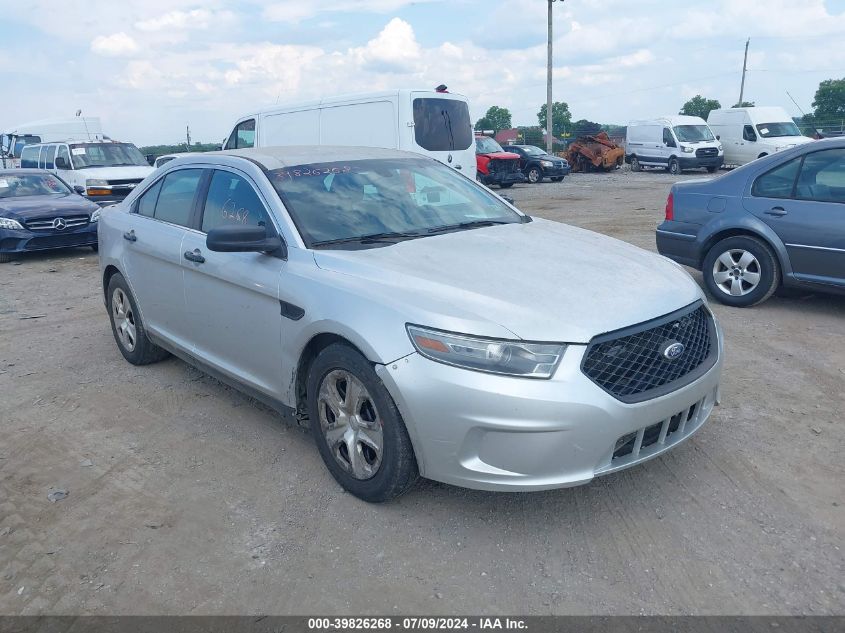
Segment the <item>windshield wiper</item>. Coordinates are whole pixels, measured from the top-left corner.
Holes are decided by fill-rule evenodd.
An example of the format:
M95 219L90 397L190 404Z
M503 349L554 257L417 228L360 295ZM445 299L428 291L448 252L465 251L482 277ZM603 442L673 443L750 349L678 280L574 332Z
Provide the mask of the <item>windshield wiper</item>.
M427 230L429 234L467 229L506 224L515 224L515 222L500 220L474 220L454 224L431 228Z
M349 243L357 243L366 244L373 243L392 242L421 237L422 235L418 233L388 232L376 233L359 236L352 236L348 237L317 241L312 243L312 246L322 246Z

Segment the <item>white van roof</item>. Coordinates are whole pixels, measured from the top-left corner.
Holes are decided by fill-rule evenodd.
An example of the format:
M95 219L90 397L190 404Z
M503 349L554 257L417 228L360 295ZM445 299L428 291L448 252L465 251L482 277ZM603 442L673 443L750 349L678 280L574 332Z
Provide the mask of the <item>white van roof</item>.
M2 131L6 134L12 134L21 135L28 134L51 137L57 139L61 137L69 139L87 139L91 140L104 138L101 123L99 117L72 117L65 118L48 119L18 124Z
M792 117L781 107L777 106L758 106L756 107L726 108L711 111L711 114L715 113L718 115L732 113L747 113L750 119L756 123L789 122L793 121Z
M706 123L701 117L682 115L665 115L653 119L634 121L629 122L627 126L632 127L650 125L657 125L673 127L681 125L706 125Z

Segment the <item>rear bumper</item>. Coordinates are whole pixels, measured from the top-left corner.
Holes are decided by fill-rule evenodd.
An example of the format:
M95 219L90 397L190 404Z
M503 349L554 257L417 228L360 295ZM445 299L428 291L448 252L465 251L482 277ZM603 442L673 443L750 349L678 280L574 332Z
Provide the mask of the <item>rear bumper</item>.
M0 253L17 253L48 250L73 247L90 246L97 244L97 223L90 223L84 226L73 229L67 229L63 231L53 230L34 231L28 230L12 230L0 229Z
M656 244L658 252L662 255L676 262L696 269L700 268L701 255L697 235L690 232L684 232L683 227L679 227L673 222L664 222L656 229Z

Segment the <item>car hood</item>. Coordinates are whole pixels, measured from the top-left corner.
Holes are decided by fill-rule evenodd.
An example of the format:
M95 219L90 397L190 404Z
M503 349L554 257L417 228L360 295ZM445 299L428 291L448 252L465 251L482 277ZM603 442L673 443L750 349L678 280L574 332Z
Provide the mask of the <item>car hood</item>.
M585 343L597 335L651 319L686 306L703 296L698 286L682 268L669 260L612 238L556 222L537 220L524 224L500 225L405 241L386 247L354 251L314 250L315 262L322 269L348 275L365 282L361 288L381 296L377 299L407 308L408 319L426 319L419 324L488 336L515 336L525 340Z
M85 168L78 170L78 173L83 175L87 179L119 180L128 179L135 179L142 180L156 169L151 166L120 166L118 167L97 167Z
M491 159L510 160L517 160L521 157L517 154L508 152L494 152L490 153L482 153L478 155L487 157Z
M84 214L90 214L99 207L94 203L76 194L58 196L42 195L0 199L0 216L21 220L30 220L42 217L65 217Z

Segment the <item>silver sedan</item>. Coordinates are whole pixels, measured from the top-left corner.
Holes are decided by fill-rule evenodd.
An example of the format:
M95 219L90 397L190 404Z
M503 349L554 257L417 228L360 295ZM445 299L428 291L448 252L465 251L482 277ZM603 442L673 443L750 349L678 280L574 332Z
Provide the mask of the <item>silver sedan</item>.
M173 160L152 174L121 204L103 211L98 229L104 297L119 350L130 363L142 365L173 354L310 426L326 467L343 487L366 501L384 501L403 493L421 476L466 487L494 490L535 490L569 486L648 460L678 445L702 426L718 400L722 353L722 334L698 287L679 265L614 239L523 214L491 191L434 160L398 151L347 147L289 147L197 154Z

